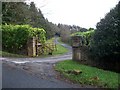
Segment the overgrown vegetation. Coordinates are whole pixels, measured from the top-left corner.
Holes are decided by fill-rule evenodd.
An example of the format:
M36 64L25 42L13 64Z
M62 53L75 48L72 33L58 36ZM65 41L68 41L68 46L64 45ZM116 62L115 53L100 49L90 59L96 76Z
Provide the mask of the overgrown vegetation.
M84 43L84 45L86 45L90 46L91 41L92 37L94 34L95 30L90 28L88 31L82 32L77 32L72 34L71 36L80 36L82 39Z
M56 64L55 69L65 76L65 78L67 78L75 82L85 85L92 85L100 87L109 88L118 88L118 85L120 85L120 82L118 81L119 77L120 74L114 72L108 71L107 71L93 67L88 66L80 64L74 61L70 60L65 60L67 61L63 61ZM73 70L77 72L80 71L80 73L76 75L75 73L71 73L70 71L74 71Z
M2 25L2 49L9 52L15 53L19 51L20 50L25 49L27 44L27 40L33 37L34 35L34 37L38 37L41 43L45 43L46 38L45 37L45 33L44 29L40 28L33 28L28 25Z
M120 29L119 31L120 25L119 26L120 22L120 1L116 6L115 8L111 9L109 13L104 17L106 18L101 19L101 21L97 23L96 29L97 28L94 35L93 40L91 47L92 50L94 55L95 55L95 57L103 58L103 59L107 57L108 57L109 60L110 58L115 60L116 56L118 60L120 58L118 58L120 55Z

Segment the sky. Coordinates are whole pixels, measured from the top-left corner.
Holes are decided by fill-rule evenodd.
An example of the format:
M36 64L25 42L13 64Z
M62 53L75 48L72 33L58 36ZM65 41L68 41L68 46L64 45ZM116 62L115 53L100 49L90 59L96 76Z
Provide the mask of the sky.
M51 22L55 23L56 24L60 23L64 24L73 25L77 25L81 27L88 28L93 27L91 28L96 28L96 23L100 21L100 19L104 18L104 17L110 10L111 9L114 7L115 7L119 0L28 0L31 1L35 2L36 6L41 9L42 12L45 18L46 18Z

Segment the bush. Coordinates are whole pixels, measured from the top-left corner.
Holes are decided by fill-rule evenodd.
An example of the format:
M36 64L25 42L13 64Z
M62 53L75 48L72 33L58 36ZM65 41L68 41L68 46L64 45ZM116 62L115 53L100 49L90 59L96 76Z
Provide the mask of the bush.
M32 36L38 37L40 38L40 42L43 43L45 42L45 33L44 29L40 28L33 28L28 25L2 25L2 49L9 52L15 53L19 51L20 50L25 48L27 44L27 40L32 37L34 37Z
M97 24L97 30L95 32L93 40L91 47L92 51L93 49L93 53L96 57L100 58L104 58L109 57L109 59L112 58L112 59L116 57L120 56L120 29L119 31L120 25L119 26L120 22L120 1L119 4L106 15L104 19L103 19L98 23Z
M86 45L90 46L91 40L91 38L94 34L94 29L89 29L88 31L84 32L77 32L71 35L74 36L81 36L82 39L84 43L84 45Z

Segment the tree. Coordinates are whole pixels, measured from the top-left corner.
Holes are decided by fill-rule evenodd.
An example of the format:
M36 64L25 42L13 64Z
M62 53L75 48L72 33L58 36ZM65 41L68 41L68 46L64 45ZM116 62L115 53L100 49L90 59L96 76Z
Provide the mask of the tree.
M116 7L111 10L110 11L105 17L104 19L101 19L101 21L97 23L97 30L95 32L92 44L92 47L91 47L93 51L93 53L96 57L103 58L108 58L110 59L120 56L120 29L119 31L120 27L120 0L117 6L116 4Z
M69 43L70 41L70 34L71 36L70 26L69 25L59 24L58 25L59 29L60 27L60 32L61 40L66 43Z
M28 24L32 26L32 27L43 28L46 30L46 36L49 37L49 38L54 36L54 31L56 30L53 30L52 26L57 27L53 25L55 24L52 25L47 19L45 19L40 9L37 9L37 8L34 3L35 2L31 2L30 5L28 5L24 2L3 2L2 5L2 24L6 24L4 23L11 24L15 24L13 25L17 24L21 25Z
M38 20L40 20L40 15L42 14L38 12L38 11L35 5L34 2L32 2L30 3L30 7L29 10L30 10L30 25L32 25L33 27L40 27L38 26L39 24L38 23L39 21ZM38 14L39 13L39 14Z
M28 5L26 3L22 2L13 2L15 3L11 2L3 2L2 5L2 24L8 23L9 24L25 24L29 22L29 16L28 13L29 15Z

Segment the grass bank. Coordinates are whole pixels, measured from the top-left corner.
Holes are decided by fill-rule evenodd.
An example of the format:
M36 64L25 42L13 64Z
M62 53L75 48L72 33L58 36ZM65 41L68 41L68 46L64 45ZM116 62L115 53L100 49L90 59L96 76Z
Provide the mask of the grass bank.
M56 45L57 49L57 50L53 52L53 55L59 55L64 54L68 52L68 49L67 49L61 45L59 44Z
M57 50L53 51L53 55L59 55L64 54L68 52L68 49L59 44L56 44L56 46ZM56 38L51 38L53 39L49 39L47 42L51 43L55 41L53 40ZM61 43L64 43L59 39L57 40Z
M5 57L28 57L26 56L25 56L17 54L9 53L4 51L0 51L0 56Z
M100 87L109 88L117 88L118 86L119 84L120 86L120 82L118 82L119 77L118 79L118 77L120 74L114 72L108 71L107 71L93 67L88 66L80 64L72 60L65 60L67 61L63 61L56 64L55 69L65 76L65 78L69 78L68 79L77 83L79 83L85 85L91 85ZM79 71L81 72L77 75L74 73L70 73L70 71Z

